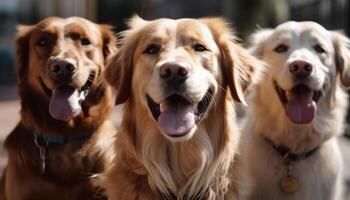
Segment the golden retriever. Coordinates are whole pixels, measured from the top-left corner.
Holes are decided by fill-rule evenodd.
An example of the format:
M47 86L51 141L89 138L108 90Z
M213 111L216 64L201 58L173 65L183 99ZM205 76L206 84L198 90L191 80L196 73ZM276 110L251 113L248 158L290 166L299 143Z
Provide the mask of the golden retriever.
M116 50L116 40L110 26L104 25L98 25L79 17L63 18L50 17L41 21L37 25L25 26L19 26L16 42L17 65L19 78L19 93L21 101L21 120L5 141L5 148L8 153L8 162L0 185L1 199L16 200L44 200L100 199L89 184L89 176L93 173L101 172L104 152L115 131L111 122L107 119L113 105L111 89L103 80L104 63L108 55Z
M349 39L339 33L327 30L315 22L291 22L284 23L273 29L260 30L252 36L251 52L270 65L266 75L256 89L252 98L248 101L250 105L243 131L245 135L242 141L243 150L242 155L244 165L248 170L252 178L253 187L250 199L286 200L291 199L304 200L341 199L341 182L342 160L336 137L343 132L344 119L347 109L347 96L341 88L350 86L350 62Z
M108 63L106 73L106 78L117 90L116 104L124 104L125 110L121 127L117 135L115 146L116 158L111 166L102 177L100 184L106 189L109 199L114 200L145 199L236 199L239 189L239 178L235 171L235 159L237 144L239 140L239 132L236 127L234 110L232 98L237 101L244 101L244 94L252 84L253 76L257 76L261 63L245 50L235 43L233 34L225 21L219 18L191 19L160 19L152 21L147 21L135 16L129 23L130 29L124 32L121 46L118 52Z

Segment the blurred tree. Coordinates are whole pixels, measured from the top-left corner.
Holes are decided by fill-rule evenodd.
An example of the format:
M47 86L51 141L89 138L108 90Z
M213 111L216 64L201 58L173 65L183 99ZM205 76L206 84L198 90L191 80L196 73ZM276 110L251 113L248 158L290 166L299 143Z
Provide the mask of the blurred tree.
M105 23L112 24L115 26L115 30L119 32L120 31L125 29L126 28L125 21L134 14L137 14L141 10L142 0L100 0L99 2L98 0L97 11L97 18L99 22L101 22Z
M258 27L274 27L283 22L289 20L289 11L288 2L285 0L234 0L233 5L234 6L233 11L233 20L236 27L238 31L240 37L245 38L251 33Z
M291 11L291 19L298 21L314 21L319 23L328 29L341 29L345 31L350 35L350 27L349 4L349 0L289 0Z

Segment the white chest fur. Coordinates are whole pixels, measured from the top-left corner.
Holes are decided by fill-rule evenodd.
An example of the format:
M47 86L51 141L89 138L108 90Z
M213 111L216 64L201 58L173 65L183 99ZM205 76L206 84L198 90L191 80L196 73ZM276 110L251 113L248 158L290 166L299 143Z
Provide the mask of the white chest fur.
M252 189L249 199L260 200L258 199L281 200L279 199L288 200L320 200L339 199L341 183L342 160L336 137L331 139L330 139L322 144L320 148L311 156L305 159L298 161L292 163L291 175L297 179L299 183L299 190L293 193L286 193L281 190L279 186L279 183L282 178L286 176L287 169L282 157L263 139L247 134L244 140L244 145L242 145L242 161L244 165L248 167L248 173L251 179Z

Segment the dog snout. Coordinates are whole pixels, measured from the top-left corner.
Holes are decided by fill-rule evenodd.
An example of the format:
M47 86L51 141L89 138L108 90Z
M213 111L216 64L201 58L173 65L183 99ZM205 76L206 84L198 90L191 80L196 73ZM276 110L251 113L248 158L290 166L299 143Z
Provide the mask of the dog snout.
M161 66L159 71L159 75L162 79L167 81L173 84L178 85L184 83L189 76L190 73L188 68L184 63L168 62L170 63L166 63Z
M308 77L311 73L313 69L313 65L308 62L301 60L295 60L297 61L293 61L289 66L289 70L292 75L296 78L298 78L300 79Z
M49 71L52 77L57 78L69 78L74 74L76 70L76 66L70 61L63 59L57 59L49 63Z

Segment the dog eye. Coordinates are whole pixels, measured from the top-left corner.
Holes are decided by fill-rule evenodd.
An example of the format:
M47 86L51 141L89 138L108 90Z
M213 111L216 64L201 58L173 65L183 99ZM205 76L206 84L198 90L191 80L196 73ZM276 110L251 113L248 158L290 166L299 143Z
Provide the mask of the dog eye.
M42 38L38 40L37 44L42 47L43 47L47 46L49 42L48 41L46 38Z
M196 51L200 52L208 50L204 45L200 44L197 44L193 46L193 49Z
M281 44L277 46L274 50L275 52L279 53L283 53L288 51L289 47L288 46L284 44Z
M85 45L83 46L90 45L91 44L90 40L86 38L82 38L81 41L81 45Z
M151 44L149 45L148 45L144 52L144 53L149 54L156 54L160 51L160 47L159 45Z
M325 49L319 44L316 45L312 48L318 53L326 53Z

